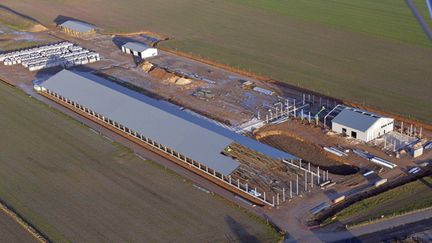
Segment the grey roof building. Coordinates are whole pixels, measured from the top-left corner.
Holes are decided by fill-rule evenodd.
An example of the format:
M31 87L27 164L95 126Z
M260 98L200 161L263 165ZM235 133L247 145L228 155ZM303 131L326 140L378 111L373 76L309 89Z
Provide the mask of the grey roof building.
M82 22L73 20L68 20L61 24L60 25L61 28L66 32L70 34L78 35L82 34L86 34L95 32L96 28L96 26Z
M121 47L122 51L122 52L130 54L143 58L143 59L156 56L158 55L158 51L156 48L152 47L149 46L143 43L133 42L128 42Z
M190 114L165 103L151 98L99 77L88 73L75 73L67 70L63 70L41 84L42 89L48 90L77 103L86 108L118 123L129 129L176 151L177 152L225 175L229 175L239 166L238 162L220 153L231 144L235 142L257 151L275 159L297 159L296 157L247 137L242 136L210 122Z
M336 132L341 133L346 135L366 142L370 141L387 133L393 130L394 123L394 119L385 117L372 113L363 110L347 107L340 112L332 121L332 130Z
M222 151L233 142L232 140L174 115L155 106L156 101L115 84L109 81L93 75L81 75L65 70L63 70L46 81L41 86L46 89L56 93L83 106L136 132L170 148L181 154L199 162L223 174L227 175L237 168L239 163L228 157L221 154Z
M149 48L151 48L147 45L142 43L134 42L129 42L125 44L124 43L123 47L140 52L147 50Z

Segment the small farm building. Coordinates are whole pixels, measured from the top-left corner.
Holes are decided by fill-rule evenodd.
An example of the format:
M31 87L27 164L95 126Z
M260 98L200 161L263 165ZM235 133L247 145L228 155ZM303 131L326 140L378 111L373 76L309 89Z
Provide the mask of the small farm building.
M59 25L62 31L70 35L75 36L84 36L91 35L95 33L96 33L96 27L93 25L77 21L71 20L69 20Z
M158 55L158 51L156 48L150 47L144 44L135 42L128 42L122 46L122 52L134 55L135 56L141 57L143 59L156 56Z
M389 132L393 131L394 125L394 119L390 118L383 117L363 110L352 108L347 107L340 112L332 121L332 131L366 142L371 141Z

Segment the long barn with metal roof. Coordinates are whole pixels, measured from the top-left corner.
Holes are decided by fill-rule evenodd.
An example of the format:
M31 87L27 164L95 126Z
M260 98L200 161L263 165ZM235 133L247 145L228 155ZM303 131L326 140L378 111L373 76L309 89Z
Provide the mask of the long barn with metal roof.
M68 20L58 26L65 32L65 33L76 36L80 36L92 34L96 32L96 26L82 22L73 20Z
M92 74L84 73L75 73L67 70L63 70L44 82L40 85L43 91L81 109L88 113L101 117L112 125L136 136L147 139L179 154L184 159L189 159L197 162L224 175L229 175L239 166L238 162L221 153L234 141L271 157L279 159L295 159L295 157L254 140L231 132L218 126L158 101Z

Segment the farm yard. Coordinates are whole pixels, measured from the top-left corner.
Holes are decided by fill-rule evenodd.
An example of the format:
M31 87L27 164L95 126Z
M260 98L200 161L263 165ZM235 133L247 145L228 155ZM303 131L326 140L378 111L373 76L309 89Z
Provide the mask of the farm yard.
M73 16L102 27L104 31L125 32L148 30L171 36L171 40L159 43L160 47L175 49L260 74L294 85L310 89L328 95L414 118L427 122L432 121L432 107L425 105L432 101L428 91L432 87L428 79L432 74L430 69L432 46L403 0L367 1L358 0L322 2L318 1L265 1L261 0L247 1L240 0L211 2L205 1L166 1L153 4L143 1L128 0L121 3L114 1L105 1L102 6L99 1L74 1L69 3L43 0L29 1L16 1L4 0L3 4L25 14L30 15L44 24L53 26L53 20L60 16ZM39 6L44 12L33 12L33 6ZM86 4L85 12L81 7ZM107 9L118 9L114 12Z
M63 41L70 42L101 55L100 61L67 68L72 71L91 73L156 99L173 109L221 126L221 133L241 133L299 158L271 158L239 142L226 145L221 153L238 162L240 166L231 173L220 178L249 194L241 194L220 188L196 174L154 154L134 141L105 129L42 95L44 81L59 71L61 67L30 71L19 65L7 66L17 60L9 60L0 66L0 78L16 88L0 83L0 125L4 131L0 144L5 150L0 159L0 198L52 241L137 241L144 238L149 241L252 241L273 242L282 237L265 220L275 225L289 236L292 230L303 232L304 224L300 219L310 219L316 208L329 207L322 215L341 209L338 199L347 205L355 198L363 200L350 211L363 210L366 205L374 208L371 214L342 218L342 223L355 224L381 215L374 214L387 205L387 196L391 197L387 215L421 208L430 203L429 177L414 187L423 200L414 206L396 202L411 196L409 184L373 198L365 198L382 189L382 184L391 184L428 173L432 154L431 127L411 120L418 119L430 124L432 120L430 69L432 46L404 1L334 0L324 3L317 0L303 1L226 0L213 2L203 1L165 1L156 4L135 0L127 0L121 4L113 1L61 1L37 0L30 2L44 10L43 14L30 8L27 0L16 2L6 0L0 6L0 51ZM331 120L339 113L343 102L347 106L369 109L351 111L362 115L362 119L379 119L375 127L370 126L366 133L379 136L371 141L352 121L343 125ZM79 19L101 28L88 35L54 27L68 18ZM123 45L131 42L152 46L158 55L141 60L142 49L135 53L126 52ZM252 195L270 203L263 207L248 199ZM415 2L422 14L427 14L420 1ZM331 128L336 123L347 128ZM251 210L246 213L235 204ZM50 106L59 108L65 115ZM76 122L74 118L91 127Z
M3 133L0 139L0 145L3 149L0 159L0 198L15 209L23 217L51 240L56 241L136 241L144 239L151 242L168 241L224 241L244 239L272 242L279 238L278 233L264 223L245 214L223 200L199 190L189 182L150 161L139 158L128 149L93 132L87 127L15 89L0 82L0 124Z

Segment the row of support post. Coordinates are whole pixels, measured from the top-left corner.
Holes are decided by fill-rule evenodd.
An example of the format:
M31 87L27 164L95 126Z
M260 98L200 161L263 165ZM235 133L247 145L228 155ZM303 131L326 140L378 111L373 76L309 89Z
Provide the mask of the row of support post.
M285 105L283 101L282 101L275 104L275 107L268 110L269 113L266 116L266 123L276 120L283 117L289 117L291 112L292 112L294 117L296 117L296 100L294 99L291 104L289 103L291 103L289 99L285 99ZM273 111L274 108L274 113Z
M401 134L405 134L411 137L418 136L420 138L422 138L422 127L419 128L417 133L417 127L413 126L413 124L408 125L406 131L404 128L404 123L405 122L401 121L400 132Z

